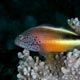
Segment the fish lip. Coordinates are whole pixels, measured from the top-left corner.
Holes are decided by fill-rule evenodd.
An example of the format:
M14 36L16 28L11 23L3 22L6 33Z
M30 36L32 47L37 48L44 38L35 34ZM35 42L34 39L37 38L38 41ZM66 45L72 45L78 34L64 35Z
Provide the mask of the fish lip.
M23 45L16 41L14 42L16 46L18 46L22 48L25 48Z
M18 37L17 37L14 42L14 44L21 47L19 41L18 42Z
M19 44L17 40L18 39L15 39L14 44L18 46L19 46Z

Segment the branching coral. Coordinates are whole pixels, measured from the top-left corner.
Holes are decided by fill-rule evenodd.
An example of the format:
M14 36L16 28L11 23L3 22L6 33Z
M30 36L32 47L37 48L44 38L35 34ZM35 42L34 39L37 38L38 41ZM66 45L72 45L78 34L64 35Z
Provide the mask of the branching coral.
M65 59L64 61L66 65L66 68L62 67L62 72L65 74L62 76L62 80L80 80L80 51L76 49L74 49L73 52L68 52L67 57L66 61Z
M63 60L63 61L65 65L66 66L62 66L61 68L61 72L59 72L63 75L61 76L60 77L57 73L56 75L56 70L53 74L51 71L51 67L47 64L46 63L45 61L41 61L39 58L39 57L36 56L36 60L35 60L29 55L29 51L25 49L25 50L22 51L24 52L19 52L18 55L19 60L20 58L19 62L18 71L19 72L17 76L18 80L80 80L80 51L76 49L75 48L72 52L68 52L65 60ZM55 65L54 66L55 68Z
M73 19L73 18L69 19L68 18L68 23L69 25L75 32L80 33L80 20L79 22L78 18Z

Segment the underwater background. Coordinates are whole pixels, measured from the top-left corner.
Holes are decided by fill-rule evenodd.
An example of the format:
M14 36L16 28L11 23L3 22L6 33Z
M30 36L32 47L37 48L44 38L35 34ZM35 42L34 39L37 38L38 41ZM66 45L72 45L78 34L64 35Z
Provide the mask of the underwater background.
M23 50L22 48L18 47L14 44L14 41L17 35L18 35L24 31L32 27L34 27L40 25L49 25L53 26L62 27L69 29L70 29L67 23L67 19L72 18L78 17L80 20L80 0L1 0L0 3L0 80L17 80L17 78L16 76L18 72L17 73L18 59L17 54L18 52Z

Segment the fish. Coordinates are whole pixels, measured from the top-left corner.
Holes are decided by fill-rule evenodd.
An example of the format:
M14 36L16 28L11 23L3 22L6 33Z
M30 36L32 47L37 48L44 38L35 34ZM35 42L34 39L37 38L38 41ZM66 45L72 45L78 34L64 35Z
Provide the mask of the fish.
M31 51L38 52L42 55L47 56L45 57L49 60L52 59L54 53L65 52L69 50L74 48L75 47L80 46L80 35L76 33L66 29L53 27L47 26L36 26L38 27L34 27L29 29L25 31L21 34L15 39L15 44L20 47L27 49Z
M80 39L74 39L73 40L74 36L76 38L78 37L79 38L80 36L76 33L65 29L52 27L44 26L37 26L39 27L35 27L31 28L28 30L19 35L15 40L15 44L18 46L23 47L21 48L25 48L32 51L38 52L42 50L48 52L64 52L68 50L77 46L80 46Z

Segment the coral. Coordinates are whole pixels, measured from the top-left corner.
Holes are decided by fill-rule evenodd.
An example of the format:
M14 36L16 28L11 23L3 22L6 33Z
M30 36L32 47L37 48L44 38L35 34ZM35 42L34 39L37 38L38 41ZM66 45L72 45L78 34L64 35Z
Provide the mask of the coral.
M50 65L48 65L45 61L41 61L39 58L39 57L36 56L35 59L31 56L30 57L30 52L28 50L24 49L23 52L19 52L18 55L19 60L20 58L19 62L18 69L19 74L18 72L17 76L18 80L80 80L80 51L77 49L75 49L71 52L67 52L67 56L66 57L63 61L65 65L66 66L62 66L61 69L61 71L59 73L61 73L63 75L59 75L55 73L57 72L58 74L57 70L56 72L56 69L52 68L54 69L53 72L55 69L55 71L54 74L51 70L52 66L51 68ZM55 65L54 66L55 68Z
M68 19L68 24L75 32L80 33L80 20L79 22L78 18L73 18L75 19L72 18L70 19Z
M73 52L68 52L67 57L68 58L64 61L66 65L66 68L62 67L62 72L65 74L62 76L62 80L80 80L80 51L76 49L74 49Z

